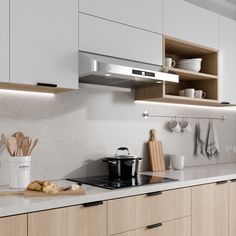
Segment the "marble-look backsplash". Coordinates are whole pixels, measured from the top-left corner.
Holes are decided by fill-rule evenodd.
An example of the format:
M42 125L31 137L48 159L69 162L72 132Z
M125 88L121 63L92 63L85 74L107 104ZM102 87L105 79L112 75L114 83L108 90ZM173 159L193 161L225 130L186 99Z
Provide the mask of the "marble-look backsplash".
M28 135L39 139L39 143L32 155L32 179L59 179L67 177L102 174L106 169L100 159L108 155L113 155L119 146L128 146L131 152L144 158L142 169L148 170L149 166L146 143L149 138L149 129L156 128L159 139L163 141L165 155L174 153L186 155L186 166L236 161L236 108L227 109L204 108L189 106L162 104L138 103L134 102L132 94L101 87L84 87L77 91L69 92L55 95L54 97L47 97L32 95L0 94L0 132L10 135L17 131L22 131ZM223 123L219 121L215 122L220 142L221 154L218 159L209 160L204 157L197 158L193 156L194 144L194 132L177 134L169 132L166 127L169 118L153 118L145 121L141 114L146 110L155 114L170 115L174 114L185 115L219 116L224 115L227 119ZM7 184L9 180L8 156L6 151L2 151L0 158L0 184ZM208 121L201 121L203 137L207 136ZM190 120L194 131L196 120Z

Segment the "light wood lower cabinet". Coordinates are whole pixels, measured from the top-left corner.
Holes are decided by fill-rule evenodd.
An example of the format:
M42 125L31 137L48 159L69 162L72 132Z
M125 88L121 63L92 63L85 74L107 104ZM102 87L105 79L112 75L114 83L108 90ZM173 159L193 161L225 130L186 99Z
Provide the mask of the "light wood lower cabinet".
M0 218L0 236L27 236L27 215L18 215L20 216L16 216Z
M235 236L236 234L236 182L233 182L229 183L229 236Z
M145 195L143 195L115 200L108 201L108 234L111 235L120 233L128 231L147 226L153 224L164 222L191 215L191 188L185 188L183 189L173 190L162 192L156 192Z
M228 184L224 182L220 184L211 184L194 187L192 189L192 236L228 236L228 214L229 210L228 201Z
M135 220L136 212L136 197L127 197L129 198L125 198L108 201L108 235L110 235L128 231L131 230L136 229L136 218Z
M137 227L145 227L145 226L161 222L165 222L171 220L191 215L191 188L185 188L181 189L153 193L149 195L149 194L138 196L136 198L136 223Z
M136 231L136 235L134 236L190 236L191 234L191 217L187 217L189 218L184 218L171 221L164 223L158 227L154 228L149 228L151 229L146 228L140 229Z
M28 215L28 236L67 236L106 236L107 232L106 201L101 205L87 207L81 206L77 206L58 209L40 212L34 213Z
M183 218L167 222L160 224L158 224L144 228L139 229L132 231L131 231L124 233L113 235L116 236L190 236L191 234L191 217L185 217L187 218Z

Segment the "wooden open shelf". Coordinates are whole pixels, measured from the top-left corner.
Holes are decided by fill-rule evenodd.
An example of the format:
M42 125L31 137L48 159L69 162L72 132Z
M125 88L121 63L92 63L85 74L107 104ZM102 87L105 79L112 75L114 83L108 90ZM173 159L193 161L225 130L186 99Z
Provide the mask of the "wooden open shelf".
M174 68L164 67L164 71L166 71L171 72L180 76L180 80L200 80L213 79L217 79L219 78L215 75L203 73L199 73L191 71L181 69L177 68Z
M165 82L161 84L156 84L149 87L141 88L136 89L135 94L135 100L141 100L159 102L185 104L208 106L226 106L219 103L218 98L218 51L210 48L201 46L180 40L169 37L164 37L164 55L163 62L165 61L165 57L170 57L176 61L176 67L173 68L163 67L163 71L176 74L180 77L179 83ZM195 72L178 68L178 61L182 59L190 59L193 58L202 58L201 68L200 72ZM206 98L191 98L183 96L179 96L179 90L183 90L189 88L193 88L196 90L203 90L207 94Z

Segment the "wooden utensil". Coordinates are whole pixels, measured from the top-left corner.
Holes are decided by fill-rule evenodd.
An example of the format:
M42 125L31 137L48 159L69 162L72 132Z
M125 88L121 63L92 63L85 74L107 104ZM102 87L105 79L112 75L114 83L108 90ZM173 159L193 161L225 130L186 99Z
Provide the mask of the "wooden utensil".
M24 137L22 143L22 150L23 156L28 156L29 150L30 148L30 144L29 137Z
M29 152L28 155L29 156L30 156L33 150L37 144L38 143L38 139L36 139L33 143L32 147L31 147Z
M9 137L7 140L10 153L11 156L16 156L17 154L18 147L16 138L14 137Z
M17 151L16 155L19 156L23 155L22 154L22 148L24 136L25 135L21 132L16 132L16 133L12 135L12 136L16 138L17 142Z
M5 147L10 155L11 155L11 151L10 153L8 142L4 134L1 135L1 136L3 143L5 146Z
M152 171L164 171L165 169L165 164L163 150L162 143L161 141L157 141L156 136L156 130L154 129L153 128L150 132L151 136L151 140L148 142L148 146L150 158L151 166Z

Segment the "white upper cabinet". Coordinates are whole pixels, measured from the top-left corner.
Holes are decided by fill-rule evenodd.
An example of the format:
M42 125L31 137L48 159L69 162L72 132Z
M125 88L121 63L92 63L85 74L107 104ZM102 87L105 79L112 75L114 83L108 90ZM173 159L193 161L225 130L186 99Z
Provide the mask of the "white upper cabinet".
M78 88L78 0L11 0L10 11L11 15L10 22L10 32L11 36L10 45L11 49L10 58L11 68L10 81L11 83L35 85L38 83L52 84L62 88L74 89Z
M144 29L147 30L159 33L162 33L162 0L147 0L149 1L143 0L118 0L114 1L108 0L79 0L79 6L80 12L86 13L113 21Z
M184 40L212 48L217 49L219 48L219 16L216 14L207 10L186 2L183 0L163 0L163 34L169 36Z
M79 48L81 51L85 51L109 56L131 60L135 61L148 63L156 65L162 65L162 35L155 33L142 30L128 26L106 20L81 13L79 15Z
M0 3L0 82L9 82L9 0L1 0Z
M230 19L222 16L221 18L220 16L220 46L219 61L219 65L220 71L219 69L220 81L220 102L229 102L232 104L236 104L236 95L235 91L236 87L236 66L235 62L236 48L236 21Z

